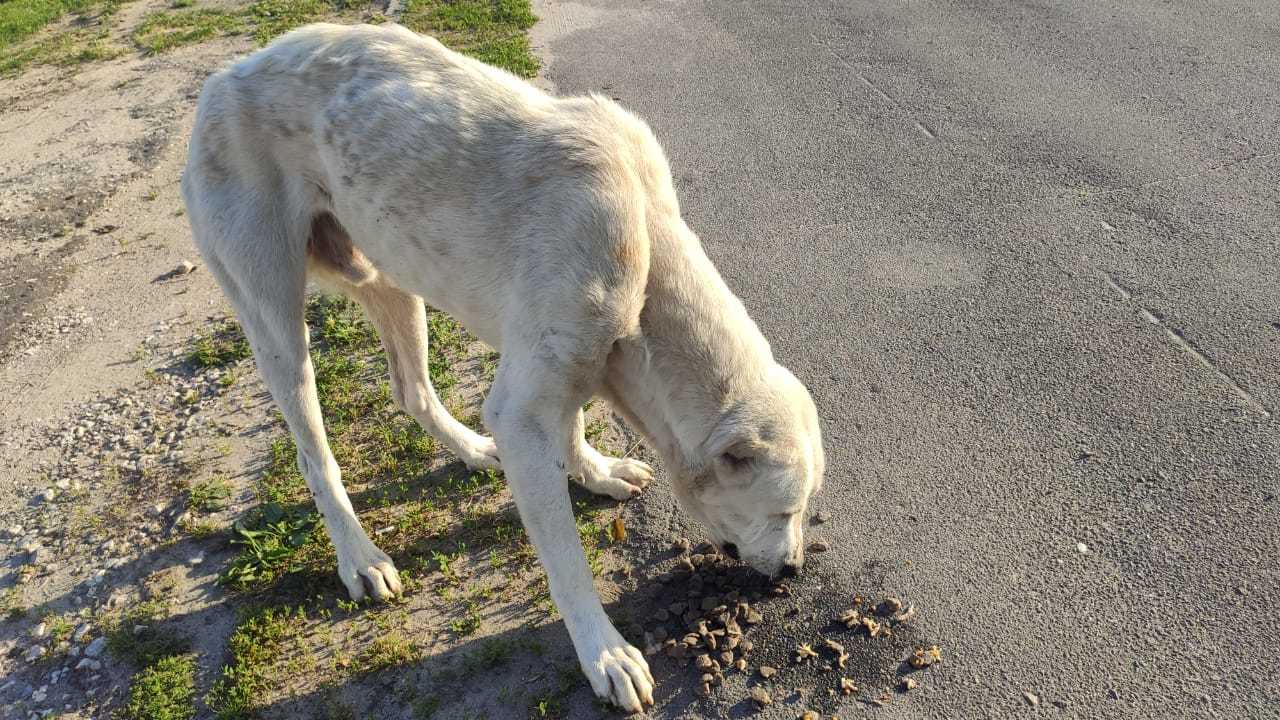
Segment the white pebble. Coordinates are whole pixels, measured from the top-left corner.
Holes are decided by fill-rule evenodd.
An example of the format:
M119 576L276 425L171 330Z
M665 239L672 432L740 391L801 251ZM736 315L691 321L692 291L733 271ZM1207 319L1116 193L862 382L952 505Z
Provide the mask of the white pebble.
M1086 543L1082 542L1077 542L1076 548L1080 554L1089 554L1090 549Z

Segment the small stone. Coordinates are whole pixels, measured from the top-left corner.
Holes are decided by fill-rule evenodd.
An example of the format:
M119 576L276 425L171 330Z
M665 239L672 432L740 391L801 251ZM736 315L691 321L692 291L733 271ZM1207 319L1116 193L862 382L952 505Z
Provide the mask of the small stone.
M107 641L105 637L96 638L85 648L84 653L86 657L93 658L98 658L106 647Z
M777 673L776 669L767 665L763 665L758 668L759 675L765 679L769 679Z
M31 635L35 638L42 638L48 633L47 623L41 622L32 630Z
M40 659L47 653L47 649L41 645L34 645L29 648L23 656L25 661L30 663Z
M814 523L820 524L825 523L831 518L830 514L825 511L818 511L813 518Z
M740 658L733 663L734 668L740 672L745 672L747 668L747 663L745 659Z
M857 685L849 678L842 677L840 680L840 690L842 694L847 696L850 695L858 690Z
M858 625L861 619L860 613L855 609L850 609L841 613L835 620L845 625L846 627L851 629Z
M830 544L825 540L818 539L813 541L808 545L807 550L810 552L819 553L828 551L830 548Z
M733 664L734 660L733 653L729 651L725 651L720 654L719 658L724 666L729 666Z
M42 501L47 502L53 501L57 496L57 492L54 488L49 488L42 492L39 497Z
M680 552L688 552L692 546L687 537L677 537L673 544L673 549L674 549Z
M1023 691L1022 695L1024 699L1030 706L1034 707L1040 705L1040 698L1036 694L1029 691Z
M772 704L772 698L766 689L757 685L750 690L750 697L752 701L757 707L762 709Z
M712 693L712 689L711 685L707 683L704 683L700 685L699 694L703 697L709 697Z
M713 666L713 660L709 654L704 653L695 658L695 667L704 670Z
M101 664L99 661L89 658L85 658L80 660L75 667L76 670L82 670L97 671L101 669Z
M1089 554L1090 549L1086 543L1082 542L1078 542L1076 546L1077 551L1081 554Z
M193 566L202 564L204 560L203 554L193 556L188 559L188 563Z
M801 715L799 720L821 720L820 716L817 712L810 710L805 710Z
M711 684L715 681L715 676L709 673L704 673L701 677L701 682L705 684Z
M183 260L175 267L174 272L175 275L184 275L189 274L196 269L196 265L188 261Z
M761 614L757 611L753 609L748 609L743 620L743 622L749 625L754 625L760 623L763 619Z
M753 641L747 640L743 640L740 645L740 652L744 654L752 651L754 647Z

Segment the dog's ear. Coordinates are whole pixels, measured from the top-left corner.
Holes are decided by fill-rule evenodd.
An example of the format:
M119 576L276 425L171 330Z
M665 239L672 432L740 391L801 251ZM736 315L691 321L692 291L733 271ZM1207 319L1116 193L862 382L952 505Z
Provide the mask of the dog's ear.
M717 453L717 462L721 463L727 469L734 472L749 469L764 448L764 444L754 437L738 437L731 440L720 448Z

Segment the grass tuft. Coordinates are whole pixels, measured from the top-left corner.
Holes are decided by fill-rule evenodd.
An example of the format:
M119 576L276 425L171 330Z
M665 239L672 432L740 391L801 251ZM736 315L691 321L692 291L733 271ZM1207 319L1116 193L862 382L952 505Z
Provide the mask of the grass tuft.
M160 600L150 600L136 605L109 619L104 625L108 649L112 655L137 667L146 667L165 657L184 653L189 650L189 641L157 627L157 623L168 612L165 603Z
M194 698L196 665L194 656L186 654L163 657L141 671L133 678L128 700L121 714L124 720L189 720L195 716Z
M307 617L303 608L266 608L250 614L238 625L228 642L230 661L208 694L206 702L220 720L247 720L254 717L258 699L269 687L282 654L299 632L298 628Z
M301 550L312 538L320 524L318 515L314 513L305 514L285 509L274 503L269 503L257 510L251 523L236 522L233 528L232 544L241 546L242 550L222 577L222 582L238 589L244 589L259 583L269 582L281 575L299 570L301 566L295 560Z
M223 367L252 356L251 348L238 323L230 319L217 325L207 334L196 340L192 351L188 354L188 359L195 367L203 369Z

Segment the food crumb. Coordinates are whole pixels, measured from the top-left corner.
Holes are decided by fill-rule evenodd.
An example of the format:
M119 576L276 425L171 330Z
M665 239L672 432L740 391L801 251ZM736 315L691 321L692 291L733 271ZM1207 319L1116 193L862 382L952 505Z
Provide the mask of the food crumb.
M911 666L918 669L928 667L942 660L941 652L938 646L934 645L927 649L921 648L916 649L908 661Z
M810 644L804 643L806 644L801 644L797 647L795 661L797 664L802 663L809 659L818 657L818 653L811 648Z
M768 691L761 687L757 686L752 688L750 692L751 700L755 703L758 708L764 708L772 703L772 699Z

